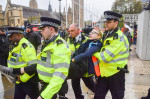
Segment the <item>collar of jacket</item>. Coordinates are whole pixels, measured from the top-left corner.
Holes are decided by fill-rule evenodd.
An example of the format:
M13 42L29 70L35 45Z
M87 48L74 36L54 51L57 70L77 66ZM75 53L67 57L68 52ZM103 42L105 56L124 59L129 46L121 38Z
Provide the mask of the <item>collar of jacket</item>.
M112 31L114 32L111 33L111 31L106 31L105 31L103 36L102 39L103 41L107 38L112 37L114 34L115 33L118 31L118 27L113 30ZM110 34L108 34L109 32L110 32ZM107 36L108 37L106 37L106 36Z
M52 42L54 42L58 36L59 35L54 35L51 39L47 40L44 41L42 46L41 51L42 53L42 51L46 46Z
M79 35L75 37L75 41L76 43L82 40L81 36L81 32Z
M70 42L70 44L79 44L77 43L82 44L82 42L86 39L82 33L80 33L77 37L73 38L71 37L69 38Z
M82 43L85 39L84 35L81 33L77 36L79 37L76 37L76 39L75 43L77 43L82 44Z

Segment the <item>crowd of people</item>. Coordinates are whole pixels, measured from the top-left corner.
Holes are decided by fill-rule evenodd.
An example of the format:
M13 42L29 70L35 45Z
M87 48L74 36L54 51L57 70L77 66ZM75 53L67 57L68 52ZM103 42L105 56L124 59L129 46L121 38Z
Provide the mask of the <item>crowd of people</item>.
M41 38L39 34L33 33L32 26L30 25L26 27L25 34L23 29L16 27L6 27L0 29L0 54L0 71L4 74L6 74L13 77L15 81L15 88L14 99L25 99L27 94L31 99L55 99L59 97L59 99L68 99L65 95L68 91L68 87L67 80L71 78L71 82L74 93L76 99L85 99L81 89L80 80L82 79L86 86L95 94L93 99L105 99L107 92L110 91L113 99L124 99L125 83L125 72L131 44L131 36L127 28L122 32L118 27L118 23L122 15L118 13L110 11L105 11L104 14L105 19L104 21L105 25L105 29L104 33L97 27L90 28L86 29L80 30L79 25L75 23L70 25L68 29L60 29L61 22L57 19L46 17L41 17L41 27L40 25L41 34L44 39L41 49L39 53L37 53L38 48L41 43ZM40 82L41 88L38 87Z

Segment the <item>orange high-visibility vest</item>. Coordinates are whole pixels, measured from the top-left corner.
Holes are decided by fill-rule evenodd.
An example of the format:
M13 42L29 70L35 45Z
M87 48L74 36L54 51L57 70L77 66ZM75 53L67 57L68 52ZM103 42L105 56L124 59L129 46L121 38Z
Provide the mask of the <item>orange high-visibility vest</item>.
M92 56L92 60L94 65L94 68L96 76L100 76L101 72L100 74L99 61L95 56Z

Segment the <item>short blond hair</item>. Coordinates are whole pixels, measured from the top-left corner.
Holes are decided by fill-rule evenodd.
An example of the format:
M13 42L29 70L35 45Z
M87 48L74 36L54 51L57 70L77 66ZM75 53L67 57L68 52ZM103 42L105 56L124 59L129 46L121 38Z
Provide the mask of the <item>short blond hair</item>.
M98 36L99 34L102 38L103 35L103 32L99 29L93 29L95 30L98 32Z

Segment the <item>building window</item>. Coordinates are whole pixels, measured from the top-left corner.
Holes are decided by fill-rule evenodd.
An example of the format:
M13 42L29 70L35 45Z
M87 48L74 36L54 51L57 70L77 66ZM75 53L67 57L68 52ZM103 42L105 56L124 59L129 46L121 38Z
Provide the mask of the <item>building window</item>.
M11 16L13 16L13 13L11 11Z
M18 23L20 23L20 19L18 19Z

